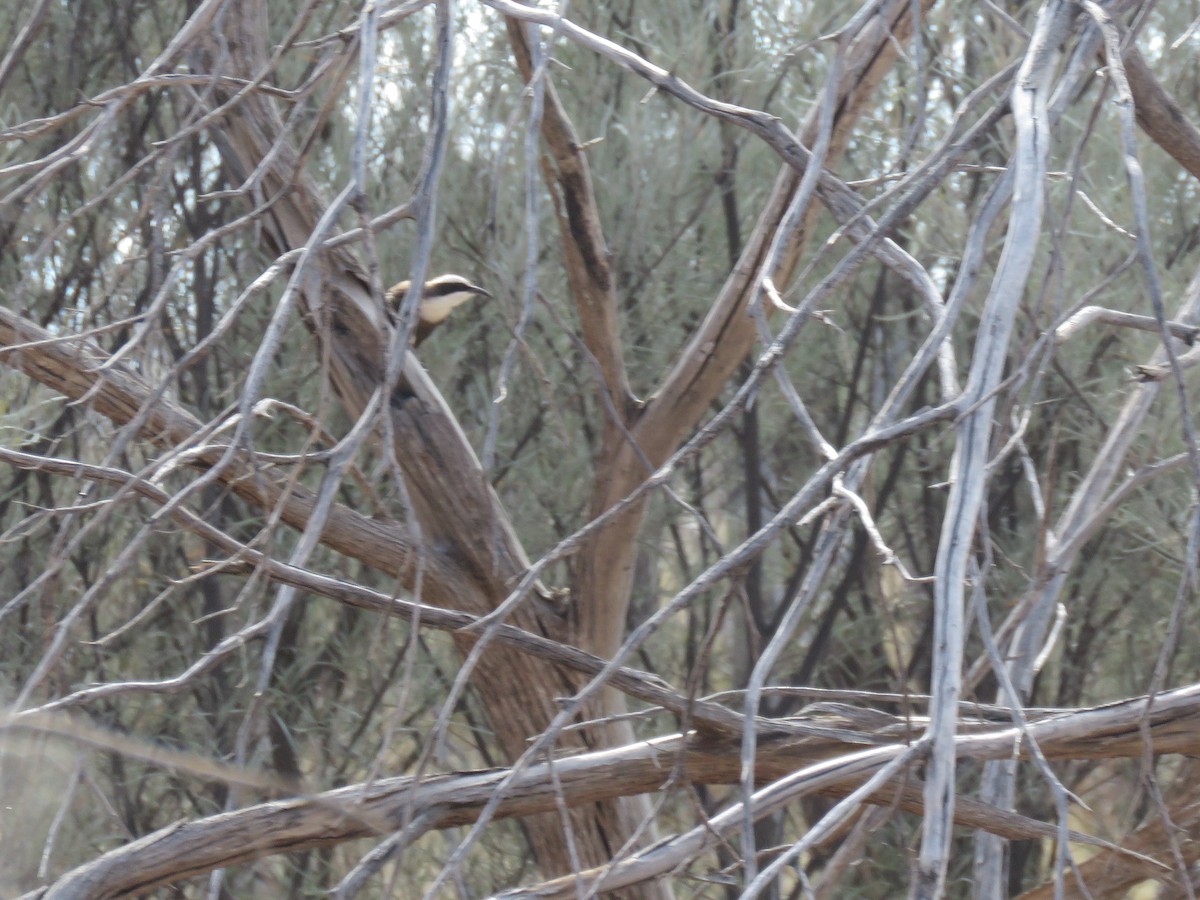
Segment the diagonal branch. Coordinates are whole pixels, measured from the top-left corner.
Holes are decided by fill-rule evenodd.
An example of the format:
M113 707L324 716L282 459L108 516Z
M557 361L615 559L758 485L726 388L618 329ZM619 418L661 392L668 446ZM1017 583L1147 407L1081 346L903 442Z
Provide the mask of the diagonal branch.
M189 450L186 456L189 465L202 470L216 464L228 449L223 445L192 446L205 425L190 413L166 399L123 364L112 364L110 357L90 341L60 338L0 305L0 362L24 372L36 381L77 402L86 398L89 406L121 427L141 418L139 434L160 448L175 451ZM412 578L417 553L406 528L394 521L368 518L338 503L330 512L321 541L329 547L393 576ZM290 526L302 530L309 520L317 498L301 485L283 484L258 469L245 455L238 454L220 471L220 481L241 498L265 513L279 512L280 518ZM437 594L453 588L434 572L428 573L426 587Z
M1160 147L1196 178L1200 178L1200 129L1189 119L1176 101L1163 87L1137 47L1129 44L1121 55L1129 88L1133 96L1137 123Z

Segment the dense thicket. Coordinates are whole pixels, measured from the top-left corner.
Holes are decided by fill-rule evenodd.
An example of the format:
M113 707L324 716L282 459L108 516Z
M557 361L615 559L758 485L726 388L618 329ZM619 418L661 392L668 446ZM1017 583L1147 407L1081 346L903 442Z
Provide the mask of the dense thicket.
M1200 322L1198 4L870 0L859 7L724 0L526 6L518 2L38 2L0 9L0 697L0 892L89 897L168 888L184 896L481 896L515 886L569 896L616 888L628 896L999 896L1064 889L1112 897L1156 877L1165 896L1193 896L1194 754L1200 746L1195 599L1200 471L1191 348ZM416 309L385 315L385 288L453 271L488 289L413 352L404 341Z

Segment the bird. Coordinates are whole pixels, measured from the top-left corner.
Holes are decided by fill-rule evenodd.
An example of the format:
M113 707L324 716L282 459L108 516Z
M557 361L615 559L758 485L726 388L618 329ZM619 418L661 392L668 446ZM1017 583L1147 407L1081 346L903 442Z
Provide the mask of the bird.
M413 336L413 346L418 347L432 331L445 321L458 306L478 296L491 297L491 292L474 284L464 277L456 274L444 274L424 283L421 294L418 317ZM385 296L389 312L395 317L412 283L406 280L398 283L387 291Z

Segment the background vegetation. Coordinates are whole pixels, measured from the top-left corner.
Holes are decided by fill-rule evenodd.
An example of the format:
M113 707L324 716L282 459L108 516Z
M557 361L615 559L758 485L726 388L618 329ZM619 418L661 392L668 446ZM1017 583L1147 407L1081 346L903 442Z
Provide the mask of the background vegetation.
M1200 82L1196 2L774 3L726 0L525 5L509 2L39 2L0 9L0 699L0 893L91 897L158 889L176 896L482 896L517 886L579 896L610 887L628 896L1003 896L1061 889L1115 897L1146 880L1163 896L1194 896L1198 653L1195 610L1199 470L1190 351L1196 333ZM385 286L458 272L492 292L410 353L382 313ZM433 607L479 617L502 606L505 614L467 632ZM493 768L505 779L478 788L464 772ZM657 740L659 774L640 756Z

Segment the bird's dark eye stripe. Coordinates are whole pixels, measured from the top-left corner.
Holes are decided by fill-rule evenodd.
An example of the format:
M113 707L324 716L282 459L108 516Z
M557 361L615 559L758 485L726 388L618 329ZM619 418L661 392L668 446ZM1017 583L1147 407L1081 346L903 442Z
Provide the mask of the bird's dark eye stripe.
M479 292L479 289L475 287L468 282L456 281L452 282L445 282L433 284L427 284L422 295L425 300L462 292Z

